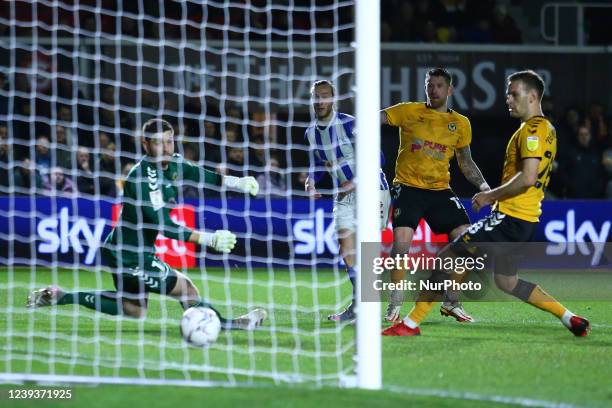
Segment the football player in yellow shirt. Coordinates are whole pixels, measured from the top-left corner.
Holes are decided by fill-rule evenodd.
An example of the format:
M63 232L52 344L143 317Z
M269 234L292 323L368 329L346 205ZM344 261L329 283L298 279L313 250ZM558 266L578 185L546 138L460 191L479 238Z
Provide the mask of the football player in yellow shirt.
M471 156L470 146L472 133L469 119L448 107L447 102L453 91L451 75L445 68L435 68L428 72L425 79L427 102L412 102L402 103L383 109L381 116L381 122L399 128L400 143L396 163L396 172L393 191L394 207L392 218L394 237L392 256L408 254L414 233L422 217L436 234L448 234L451 241L461 234L469 225L470 221L462 204L450 187L450 160L456 155L460 169L467 179L481 191L487 191L489 187ZM440 310L443 315L454 317L458 322L470 322L474 321L462 308L455 293L447 292ZM390 296L385 318L389 322L399 322L403 291L393 291ZM390 275L393 283L401 282L405 276L405 270L396 270Z
M519 129L512 135L506 149L501 185L495 189L476 194L472 200L473 210L477 211L486 206L493 204L492 214L473 225L443 251L440 256L459 256L464 248L464 243L487 242L528 242L533 240L540 214L544 191L550 179L550 172L557 148L556 132L553 126L543 115L541 103L545 87L544 81L536 72L529 70L514 73L508 77L506 99L510 115L522 121ZM571 312L536 284L519 278L516 269L503 264L496 264L494 270L494 282L502 291L555 316L577 337L586 336L591 327L588 320ZM434 305L434 301L442 296L438 291L421 292L415 309L399 323L383 331L383 335L394 336L412 336L420 334L419 325ZM435 270L430 279L434 282L444 278L445 272Z

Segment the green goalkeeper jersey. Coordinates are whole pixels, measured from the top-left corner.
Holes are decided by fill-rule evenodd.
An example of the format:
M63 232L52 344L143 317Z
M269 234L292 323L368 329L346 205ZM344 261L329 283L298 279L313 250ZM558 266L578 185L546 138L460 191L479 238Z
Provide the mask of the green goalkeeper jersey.
M182 241L186 241L192 232L189 228L178 225L171 219L169 214L170 210L176 203L179 188L184 180L212 185L221 185L222 179L220 175L200 167L186 160L180 154L174 154L165 171L156 164L151 162L146 155L130 172L125 182L122 203L122 208L115 226L105 240L103 256L111 266L138 266L142 261L144 254L150 255L154 253L154 244L158 233L162 233L165 237Z

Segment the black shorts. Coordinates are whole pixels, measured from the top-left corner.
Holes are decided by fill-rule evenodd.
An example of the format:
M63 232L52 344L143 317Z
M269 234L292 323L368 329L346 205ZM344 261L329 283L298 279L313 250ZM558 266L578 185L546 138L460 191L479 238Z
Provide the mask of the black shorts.
M517 267L520 257L520 249L515 245L486 245L486 243L512 243L531 242L535 237L537 223L523 220L498 212L492 212L490 215L473 224L449 246L455 254L471 256L477 251L486 253L494 258L494 274L513 276L517 274ZM469 243L485 243L485 245L476 245L472 247Z
M178 280L176 271L166 263L162 261L153 254L143 254L138 265L125 265L119 266L115 254L103 247L103 259L107 265L111 267L113 280L116 289L120 292L125 292L134 294L151 293L161 294L165 295L170 293L176 285Z
M537 223L523 220L495 211L488 216L471 225L458 239L465 242L531 242L535 236Z
M456 228L462 225L469 225L470 221L465 209L460 201L451 189L439 190L427 190L399 184L394 186L392 191L393 203L394 208L392 218L392 223L394 228L401 227L409 227L416 230L421 218L424 218L427 223L436 234L449 233Z

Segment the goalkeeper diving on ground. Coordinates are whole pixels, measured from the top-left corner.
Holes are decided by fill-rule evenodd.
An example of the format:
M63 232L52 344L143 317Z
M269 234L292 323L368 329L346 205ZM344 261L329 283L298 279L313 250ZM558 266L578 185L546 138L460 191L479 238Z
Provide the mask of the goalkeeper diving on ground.
M170 123L162 119L151 119L144 124L142 130L142 145L146 154L127 176L122 201L122 209L116 225L108 235L101 250L102 262L113 270L112 275L116 291L97 291L67 292L57 286L50 286L31 292L26 305L31 308L75 304L110 315L123 315L137 318L146 316L149 292L174 298L185 308L200 306L214 309L221 321L223 329L235 329L252 330L261 324L267 316L266 310L257 308L240 317L232 319L222 317L219 312L201 298L197 288L186 275L172 268L156 256L154 244L159 231L168 238L209 247L223 253L230 253L237 241L235 234L226 230L211 232L193 230L179 225L170 218L170 207L177 202L178 188L184 180L229 188L256 196L260 187L254 177L223 176L195 165L174 152L174 131Z

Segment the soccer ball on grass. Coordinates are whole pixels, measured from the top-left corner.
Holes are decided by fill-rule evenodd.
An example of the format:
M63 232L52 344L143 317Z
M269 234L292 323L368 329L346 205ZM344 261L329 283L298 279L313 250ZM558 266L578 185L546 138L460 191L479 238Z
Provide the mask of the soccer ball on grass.
M182 317L180 327L181 334L184 340L189 344L193 346L206 348L210 346L216 341L221 329L221 323L217 315L212 309L204 307L191 307L186 310Z

